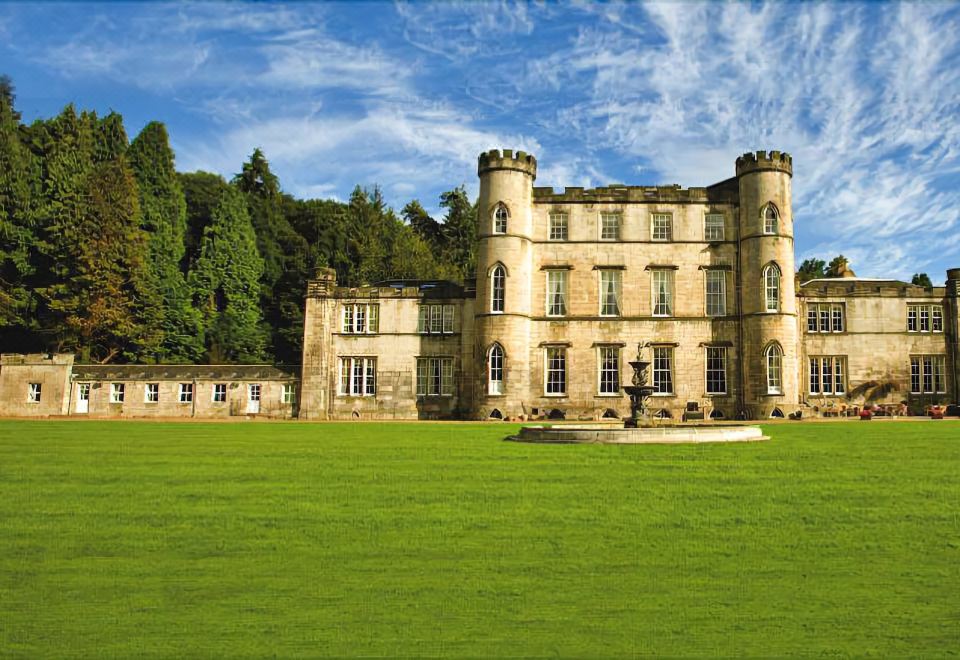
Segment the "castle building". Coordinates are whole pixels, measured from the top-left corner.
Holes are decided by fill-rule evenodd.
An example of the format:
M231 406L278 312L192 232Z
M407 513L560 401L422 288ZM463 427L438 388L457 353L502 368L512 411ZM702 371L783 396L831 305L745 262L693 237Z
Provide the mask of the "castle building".
M630 404L621 389L633 373L629 364L638 354L649 363L650 411L659 417L728 419L841 414L875 402L921 415L929 406L958 402L960 268L948 270L946 287L921 287L894 280L858 278L849 270L840 277L796 283L790 155L776 151L749 153L737 158L733 177L704 188L612 185L595 189L535 187L537 160L525 152L491 151L480 155L476 280L461 286L449 282L389 281L361 287L338 287L334 271L321 268L307 287L302 368L300 375L265 366L209 367L77 366L66 356L4 356L0 363L0 415L187 416L263 415L307 419L601 419L627 416Z

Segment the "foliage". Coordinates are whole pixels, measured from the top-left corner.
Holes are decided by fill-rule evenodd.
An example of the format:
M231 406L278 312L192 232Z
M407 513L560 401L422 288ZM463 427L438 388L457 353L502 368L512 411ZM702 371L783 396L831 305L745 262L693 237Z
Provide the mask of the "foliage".
M785 423L764 426L770 442L704 446L541 446L502 442L517 426L502 424L240 424L6 421L0 427L0 616L0 648L13 657L132 657L150 648L166 656L254 656L709 657L939 657L960 647L955 598L960 589L955 502L960 501L960 421Z
M353 286L394 278L459 280L473 277L476 210L461 187L441 195L444 222L435 221L416 200L407 205L401 218L387 205L379 188L356 188L347 203L331 200L300 200L284 193L263 152L256 148L229 185L221 176L205 172L177 173L166 129L160 122L150 122L129 146L121 115L113 112L102 118L69 105L57 116L25 126L14 107L15 95L10 80L0 76L0 341L7 351L75 351L83 361L193 362L206 358L219 360L266 359L295 364L301 357L304 296L307 281L317 267L334 267L341 284ZM241 252L230 262L223 232L236 232ZM238 268L241 280L228 286L219 266ZM256 255L246 251L246 224L251 226ZM235 336L242 343L234 350L222 343ZM234 200L241 199L245 215L238 216ZM251 296L250 305L239 303L241 292Z
M933 285L931 280L927 273L915 273L911 279L911 284L926 287L932 287Z
M849 263L846 257L845 258L842 254L837 256L830 261L825 274L826 277L833 278L840 277L842 272L844 272L847 268Z
M796 282L801 283L814 279L826 277L825 271L826 263L823 259L809 258L802 262L796 276Z
M164 125L158 122L150 122L130 145L129 155L138 187L143 229L148 233L148 273L150 289L162 300L160 329L162 334L154 359L160 362L191 362L199 360L203 353L201 321L198 311L192 306L191 297L182 269L186 252L186 204L184 194L174 167L174 157Z
M259 303L260 279L264 270L263 260L257 249L256 236L248 215L243 195L233 187L225 187L221 199L212 213L211 221L204 229L199 258L190 274L190 282L195 304L203 316L203 324L208 358L214 363L233 362L256 362L263 359L266 338Z

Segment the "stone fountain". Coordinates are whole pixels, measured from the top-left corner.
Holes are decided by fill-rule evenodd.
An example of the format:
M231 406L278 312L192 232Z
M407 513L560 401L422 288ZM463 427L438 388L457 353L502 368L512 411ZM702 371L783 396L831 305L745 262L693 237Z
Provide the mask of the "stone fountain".
M521 428L518 434L507 439L512 441L555 444L587 443L594 444L655 444L678 443L739 442L767 440L759 427L737 424L698 423L661 426L653 424L647 413L647 401L656 388L647 384L647 373L651 363L642 359L642 343L638 347L636 360L628 362L634 372L631 385L624 386L623 390L630 398L630 416L624 420L622 429L605 424L538 426L528 426Z
M647 400L656 388L647 384L647 371L651 363L642 359L642 343L638 346L636 360L628 362L634 372L632 379L632 385L624 386L623 389L630 399L630 415L624 422L624 428L639 428L645 426L647 421L646 406Z

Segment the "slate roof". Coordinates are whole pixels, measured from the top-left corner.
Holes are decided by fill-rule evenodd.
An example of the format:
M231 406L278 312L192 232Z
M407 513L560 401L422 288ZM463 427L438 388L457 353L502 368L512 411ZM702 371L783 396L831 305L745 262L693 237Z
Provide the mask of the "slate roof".
M98 365L74 364L73 369L73 379L78 380L178 380L186 381L195 379L202 380L246 381L263 380L291 380L299 377L299 368L291 367L277 367L269 365Z

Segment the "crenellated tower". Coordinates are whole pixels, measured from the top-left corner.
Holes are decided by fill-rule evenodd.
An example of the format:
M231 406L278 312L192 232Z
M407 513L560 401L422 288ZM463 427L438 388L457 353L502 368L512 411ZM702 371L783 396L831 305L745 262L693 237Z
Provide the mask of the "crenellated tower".
M523 414L522 403L530 387L531 295L533 261L532 228L532 193L537 167L536 158L524 152L505 149L481 153L478 160L479 192L478 213L476 333L475 360L484 367L478 370L471 416L486 419L494 409L511 418ZM491 358L502 365L500 387L490 382Z
M752 418L766 418L777 408L785 415L797 409L800 402L799 376L800 372L796 296L791 183L793 170L791 155L777 151L745 153L736 160L739 195L739 273L738 299L741 315L742 387L744 412Z

